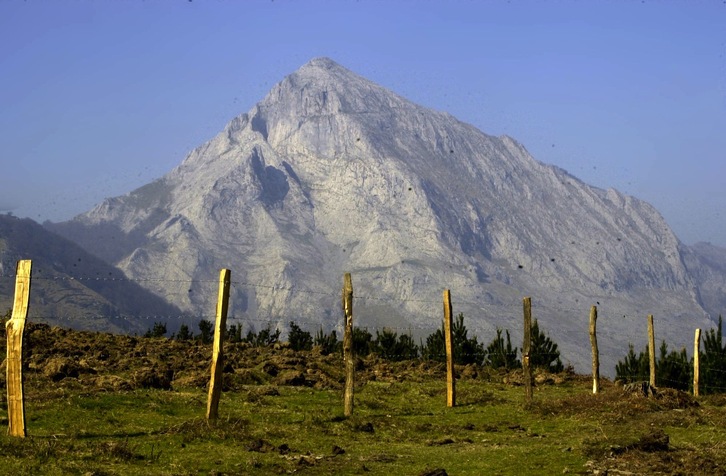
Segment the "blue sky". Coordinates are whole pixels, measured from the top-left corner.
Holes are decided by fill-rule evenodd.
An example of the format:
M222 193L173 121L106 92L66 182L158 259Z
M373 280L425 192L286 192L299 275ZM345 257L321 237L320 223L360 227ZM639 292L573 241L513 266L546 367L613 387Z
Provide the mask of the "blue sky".
M172 170L190 150L212 137L233 117L250 109L273 85L313 57L328 56L346 67L422 105L450 113L492 135L508 134L524 144L536 159L559 166L592 185L615 188L655 204L684 243L707 241L726 246L726 1L434 1L181 1L0 0L0 211L39 220L63 221L94 206L106 197L124 194Z

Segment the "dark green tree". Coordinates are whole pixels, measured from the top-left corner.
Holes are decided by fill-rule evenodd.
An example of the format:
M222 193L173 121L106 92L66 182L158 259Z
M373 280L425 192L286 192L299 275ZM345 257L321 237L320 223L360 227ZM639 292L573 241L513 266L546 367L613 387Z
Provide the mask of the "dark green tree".
M685 347L679 352L674 351L668 352L667 344L663 340L660 350L660 355L657 360L656 369L656 382L658 386L668 387L686 391L691 387L692 375L691 371L692 365L692 360L688 358Z
M443 326L427 337L424 345L422 342L421 349L422 359L444 362L446 361L445 341Z
M2 318L2 322L0 322L0 339L5 339L6 337L6 329L5 324L8 320L12 318L12 310L10 307Z
M376 338L373 344L374 351L384 359L394 361L398 361L414 359L418 357L418 347L414 342L412 336L403 334L399 337L396 332L384 328L382 332L376 331Z
M511 369L520 367L521 363L517 357L518 349L511 344L510 333L506 329L506 344L502 335L502 329L497 328L495 338L486 349L486 364L495 369L500 368Z
M296 351L307 350L311 350L313 343L313 339L310 333L301 329L295 322L291 321L290 324L290 330L288 336L288 341L292 349Z
M700 377L699 391L704 394L711 393L718 393L726 391L726 349L723 345L722 324L722 316L719 316L717 330L711 329L705 332L703 336L704 343L703 348L703 352L700 359Z
M167 327L165 323L155 322L152 328L148 329L144 336L148 338L153 338L164 337L167 332Z
M175 337L176 340L182 341L189 340L193 339L193 334L190 330L188 326L186 324L182 324L179 329Z
M6 334L6 329L5 324L8 320L12 318L12 310L13 309L9 308L8 309L4 316L2 316L2 322L0 322L0 338L4 339Z
M479 343L476 336L468 338L468 330L464 324L464 316L461 312L452 322L452 347L454 362L457 364L476 364L481 365L485 358L485 352L483 344ZM442 361L446 360L444 331L444 327L442 323L442 328L427 337L426 343L421 352L423 357L430 360Z
M363 357L371 353L374 347L372 334L366 329L354 327L352 332L353 350L355 355Z
M668 352L667 342L663 341L659 350L659 354L656 358L656 384L660 387L668 387L687 391L691 385L692 376L691 369L693 360L688 358L686 350ZM616 379L626 383L648 381L650 377L649 351L648 346L636 355L633 344L629 344L629 350L625 358L616 364Z
M322 355L328 355L332 353L337 351L341 351L342 348L340 343L337 338L336 331L332 330L328 335L324 333L322 328L317 332L313 342L314 346L318 346Z
M645 381L649 379L650 370L649 369L649 360L647 348L645 352L635 353L633 344L629 343L629 350L624 359L616 364L616 379L626 383Z
M275 329L274 332L269 324L266 328L262 329L255 334L251 329L244 340L249 343L256 347L266 347L274 344L278 342L281 332L279 329Z
M242 342L243 339L242 334L243 327L242 322L238 324L231 324L228 328L226 335L227 340L232 343Z
M564 367L560 358L560 353L558 349L558 345L551 340L545 333L540 330L537 319L535 319L531 328L531 338L530 365L534 368L540 368L554 373L561 372Z
M414 341L413 337L409 334L403 334L399 336L397 353L401 356L402 360L412 360L418 358L419 354L419 348Z
M198 327L200 331L200 335L198 337L201 341L201 342L205 344L213 342L214 334L214 325L209 320L203 319L198 322Z

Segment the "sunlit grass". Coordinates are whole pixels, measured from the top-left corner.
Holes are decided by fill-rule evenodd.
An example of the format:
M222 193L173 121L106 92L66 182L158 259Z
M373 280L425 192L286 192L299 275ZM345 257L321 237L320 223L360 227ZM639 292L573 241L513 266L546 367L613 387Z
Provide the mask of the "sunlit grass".
M209 423L205 420L206 394L202 389L162 390L139 390L113 393L45 392L43 399L30 397L26 407L29 437L25 440L0 436L0 472L7 474L208 474L212 472L227 474L420 474L427 469L444 468L450 475L509 474L554 474L587 472L587 460L605 462L615 453L624 455L655 427L669 435L672 455L694 459L705 456L712 464L726 464L726 411L718 404L678 407L666 402L625 396L613 384L605 385L601 395L591 395L586 379L537 387L532 404L525 401L523 387L504 384L495 378L457 381L458 406L446 408L445 384L437 378L429 377L412 381L362 381L356 390L354 417L343 418L341 391L253 384L221 395L219 420ZM660 456L650 455L645 464L665 464Z

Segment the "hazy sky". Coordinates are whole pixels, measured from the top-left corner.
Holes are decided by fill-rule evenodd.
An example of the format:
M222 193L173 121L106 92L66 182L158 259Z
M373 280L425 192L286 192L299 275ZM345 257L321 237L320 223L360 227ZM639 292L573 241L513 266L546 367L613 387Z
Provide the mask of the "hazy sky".
M231 118L252 108L277 82L313 57L329 56L340 64L422 105L447 112L491 135L509 134L523 144L537 160L558 165L591 185L614 188L654 203L684 243L707 241L726 246L726 1L394 1L180 1L0 0L0 211L39 220L63 221L94 206L106 197L124 194L172 170L192 149L218 133Z

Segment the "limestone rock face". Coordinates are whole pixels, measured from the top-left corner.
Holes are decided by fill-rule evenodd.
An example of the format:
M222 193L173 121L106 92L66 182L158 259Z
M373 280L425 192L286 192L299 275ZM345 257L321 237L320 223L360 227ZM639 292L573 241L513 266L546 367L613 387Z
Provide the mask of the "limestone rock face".
M588 317L590 306L599 303L600 348L604 374L611 373L615 362L626 353L629 340L639 347L646 342L646 314L656 314L656 336L678 347L692 341L693 328L712 325L702 306L694 280L684 264L682 246L659 213L649 204L611 189L604 190L587 185L560 168L537 162L516 139L490 136L448 114L418 106L325 58L315 58L275 86L259 104L231 121L219 134L190 153L181 164L163 178L121 197L107 199L93 210L52 228L117 266L133 278L161 278L147 281L149 289L192 314L214 316L218 270L232 268L233 285L229 315L248 320L259 329L265 319L283 324L292 319L311 331L341 325L340 292L344 271L353 273L355 325L391 328L423 337L440 326L442 290L451 289L455 313L464 312L467 326L485 343L493 338L495 327L509 328L516 343L521 337L522 296L533 297L534 316L561 348L564 360L583 370L589 365Z
M708 313L715 318L719 315L726 315L726 249L707 243L698 243L692 246L682 248L683 259L697 289L699 300Z

